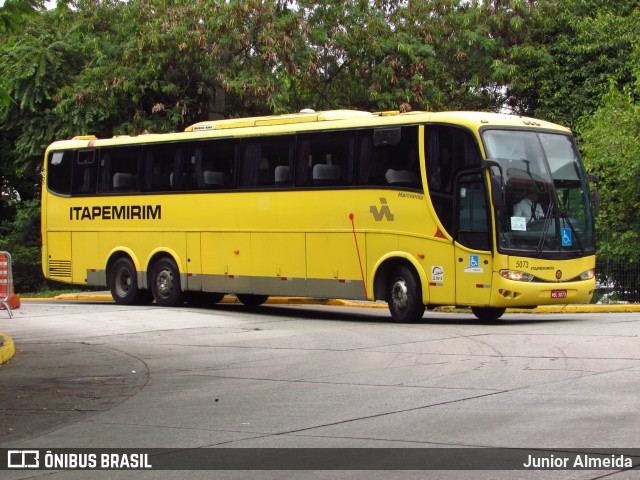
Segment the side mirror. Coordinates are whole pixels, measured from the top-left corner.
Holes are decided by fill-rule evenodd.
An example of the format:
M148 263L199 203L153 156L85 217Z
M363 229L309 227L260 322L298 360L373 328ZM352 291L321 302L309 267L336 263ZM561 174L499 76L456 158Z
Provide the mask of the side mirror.
M489 171L491 183L492 202L495 207L501 207L505 206L506 202L504 189L502 165L498 162L491 160L486 160L485 164ZM497 168L497 173L493 170Z
M502 178L498 178L492 175L490 178L491 180L492 202L495 207L504 207L506 202L505 197L504 190L502 182Z

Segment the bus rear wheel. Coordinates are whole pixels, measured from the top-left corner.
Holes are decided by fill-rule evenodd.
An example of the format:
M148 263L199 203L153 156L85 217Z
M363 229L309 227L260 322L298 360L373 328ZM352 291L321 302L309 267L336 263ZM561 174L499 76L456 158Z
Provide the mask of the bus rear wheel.
M115 260L109 268L108 274L109 286L112 296L116 303L122 305L133 305L138 303L140 297L144 294L143 290L139 289L137 279L137 273L133 263L128 257L122 257Z
M425 308L423 304L419 281L412 269L404 265L399 265L393 271L388 287L387 300L390 312L393 320L398 323L411 323L419 321L423 316Z
M506 308L490 307L471 307L472 312L479 320L484 321L494 321L499 319L505 312Z
M150 282L153 295L158 305L170 307L180 305L183 299L183 293L181 289L180 272L174 260L168 257L164 257L154 263L151 271Z
M269 295L249 294L236 294L237 298L247 307L254 308L263 304L267 301Z

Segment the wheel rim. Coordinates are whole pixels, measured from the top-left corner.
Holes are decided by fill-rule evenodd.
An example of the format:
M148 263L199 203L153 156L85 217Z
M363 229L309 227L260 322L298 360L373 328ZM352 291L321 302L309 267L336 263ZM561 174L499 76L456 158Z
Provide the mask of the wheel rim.
M158 294L165 298L169 297L173 291L174 287L174 278L172 272L168 269L164 269L159 272L156 281L156 289Z
M392 287L391 294L391 300L394 306L398 310L402 310L406 309L409 303L409 298L408 289L406 283L404 279L400 278L395 281Z
M117 292L120 297L126 297L130 290L132 285L132 278L130 272L125 268L121 268L118 272L117 277L116 288Z

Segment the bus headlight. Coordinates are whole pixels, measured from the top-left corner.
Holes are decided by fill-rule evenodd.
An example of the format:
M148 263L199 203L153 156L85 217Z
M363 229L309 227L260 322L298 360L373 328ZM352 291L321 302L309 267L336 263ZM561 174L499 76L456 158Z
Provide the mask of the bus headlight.
M509 280L526 282L530 282L534 279L533 275L523 272L512 270L500 270L499 274L504 278Z
M590 269L580 274L579 277L580 280L590 280L594 278L595 276L595 269Z

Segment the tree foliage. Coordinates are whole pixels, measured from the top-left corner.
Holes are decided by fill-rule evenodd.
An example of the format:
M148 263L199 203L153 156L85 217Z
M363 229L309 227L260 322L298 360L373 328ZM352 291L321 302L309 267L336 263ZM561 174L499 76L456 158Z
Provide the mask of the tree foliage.
M640 271L638 267L640 260L640 193L638 187L638 178L640 178L640 104L637 100L639 91L629 86L620 91L613 85L610 91L603 97L602 105L593 116L587 118L579 128L584 141L585 161L588 167L599 176L602 201L602 208L597 222L599 240L598 259L601 265L613 264L618 266L614 274L606 278L607 284L612 284L621 298L630 300L640 298Z
M583 139L583 146L585 153L585 163L590 170L599 176L601 183L602 208L598 219L599 237L607 241L600 244L600 254L613 261L630 258L634 261L640 261L640 193L637 182L640 177L640 107L629 87L621 91L614 87L603 97L603 105L591 116L586 118L580 129Z
M551 120L566 125L575 126L582 117L590 115L599 107L611 84L621 87L633 81L633 63L629 60L640 33L640 2L633 0L620 2L615 0L540 0L538 4L538 14L526 46L519 53L516 63L517 71L509 83L509 104L515 112Z

